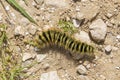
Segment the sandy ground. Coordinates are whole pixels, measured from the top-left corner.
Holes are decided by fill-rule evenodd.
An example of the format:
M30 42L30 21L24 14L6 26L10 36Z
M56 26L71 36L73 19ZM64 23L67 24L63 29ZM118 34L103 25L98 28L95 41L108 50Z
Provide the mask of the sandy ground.
M46 54L47 57L44 59L38 64L36 64L26 71L32 75L29 76L25 79L22 80L39 80L41 74L47 72L53 71L57 71L58 75L59 76L61 80L120 80L120 40L115 39L120 33L120 0L77 0L79 1L66 0L65 5L61 4L56 6L51 6L48 0L46 0L42 2L42 0L38 3L34 2L40 0L31 0L27 1L27 5L21 0L16 0L36 21L39 25L39 26L36 25L30 22L23 16L17 11L9 5L3 0L2 0L6 9L6 11L0 3L0 17L3 17L0 19L0 23L6 23L8 27L7 32L9 40L12 45L10 45L11 49L14 49L14 53L18 55L26 52L35 55L41 54ZM101 19L106 23L107 27L107 34L105 40L103 44L98 44L93 41L92 42L93 44L96 49L95 53L96 57L97 58L93 60L93 63L86 61L82 64L81 61L77 61L72 58L68 51L65 50L60 48L53 47L49 49L47 49L41 52L35 52L33 47L29 45L25 45L23 42L24 39L33 39L36 31L39 30L39 31L43 30L43 28L52 26L57 27L59 19L65 19L70 20L74 18L76 18L80 20L84 18L85 18L85 22L81 25L83 26L78 27L79 30L86 31L88 34L90 24L94 21L100 18ZM83 65L86 69L86 74L84 75L78 74L77 71L76 67L80 65ZM112 50L109 55L105 53L105 48L108 44L112 46ZM27 65L28 65L35 61L36 61L36 56L34 59L30 59L26 61L22 64ZM20 36L14 37L16 36L14 35L20 32ZM50 67L46 69L45 65L49 66ZM16 33L15 31L17 27L18 31ZM19 29L18 27L20 26L21 26Z

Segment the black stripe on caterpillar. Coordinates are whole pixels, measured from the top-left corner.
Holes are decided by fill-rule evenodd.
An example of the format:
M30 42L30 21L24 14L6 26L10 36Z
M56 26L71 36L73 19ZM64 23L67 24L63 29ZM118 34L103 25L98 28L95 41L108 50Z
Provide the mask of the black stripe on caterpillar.
M68 50L72 53L77 53L83 56L86 56L93 59L95 57L93 51L94 53L94 47L92 46L77 40L66 33L60 30L54 29L49 29L47 30L42 32L38 34L36 40L35 41L37 45L38 49L39 47L40 49L46 47L44 46L56 45L64 48Z

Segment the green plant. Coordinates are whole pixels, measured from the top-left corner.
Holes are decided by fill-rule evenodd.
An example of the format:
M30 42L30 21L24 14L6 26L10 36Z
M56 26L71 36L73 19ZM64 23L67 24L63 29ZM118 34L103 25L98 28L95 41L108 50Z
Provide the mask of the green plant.
M9 50L9 47L6 42L7 42L7 37L5 29L6 31L6 25L2 24L0 24L0 35L1 33L0 38L0 56L1 54L0 58L1 66L0 74L0 78L3 80L9 80L7 79L12 80L17 80L15 79L20 77L19 76L21 73L23 69L20 62L19 64L16 59L15 61L15 56L12 52L12 51Z
M78 29L76 29L72 23L72 22L69 21L59 20L58 26L62 29L65 31L63 32L68 32L72 34L78 31Z

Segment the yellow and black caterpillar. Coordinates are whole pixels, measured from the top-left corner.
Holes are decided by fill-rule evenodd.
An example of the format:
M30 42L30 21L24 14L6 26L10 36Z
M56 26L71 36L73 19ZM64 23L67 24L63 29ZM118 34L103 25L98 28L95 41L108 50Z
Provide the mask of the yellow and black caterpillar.
M40 48L44 48L45 46L56 45L64 48L68 50L73 53L77 53L83 56L88 56L86 57L94 58L95 57L93 53L94 51L94 47L92 47L92 46L85 43L79 41L72 37L66 33L59 30L54 29L50 29L46 31L41 32L43 33L38 34L36 41L38 47Z

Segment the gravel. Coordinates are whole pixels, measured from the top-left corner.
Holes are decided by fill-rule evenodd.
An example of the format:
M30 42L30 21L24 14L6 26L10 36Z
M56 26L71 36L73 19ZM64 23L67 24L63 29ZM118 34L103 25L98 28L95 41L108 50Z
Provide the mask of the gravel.
M28 68L26 68L26 72L29 76L25 79L28 80L54 80L55 76L57 80L107 80L105 79L112 80L120 80L119 73L120 75L120 57L119 59L120 53L120 36L119 38L120 32L120 19L119 6L120 0L103 0L102 5L100 0L27 0L25 4L24 0L16 0L27 12L39 25L40 26L37 26L32 23L26 18L8 4L6 1L2 0L3 4L5 5L5 9L0 4L0 23L3 24L5 23L7 26L6 31L8 39L8 44L11 46L9 46L12 51L14 60L16 60L20 63L20 58L15 58L22 55L21 54L23 53L23 61L22 65L23 67L27 67L32 64L35 63L35 65L33 65ZM54 48L50 47L51 51L42 51L39 49L35 47L31 48L31 45L27 44L28 45L24 44L23 40L25 39L29 40L33 40L35 39L34 34L36 37L36 31L37 29L38 33L50 28L58 28L58 21L62 19L66 21L72 21L76 29L80 30L80 31L75 38L81 41L86 43L90 43L92 42L94 49L95 47L95 51L94 53L96 57L97 58L93 60L93 63L84 61L84 59L78 61L81 63L77 63L79 62L74 59L78 59L83 58L80 54L72 54L76 56L76 57L69 55L69 51L62 51L62 49L54 47ZM99 44L96 43L101 43L99 42L104 42L104 44L97 45ZM105 55L105 52L110 53L112 53L108 55ZM37 54L39 53L46 53L44 54ZM15 36L13 35L21 35L19 36ZM97 72L98 76L95 76ZM36 52L33 51L34 48ZM14 55L14 53L18 53ZM32 54L35 53L35 55ZM36 62L37 60L38 64ZM70 35L73 36L75 35ZM35 76L38 75L37 77ZM40 77L38 76L41 75Z

